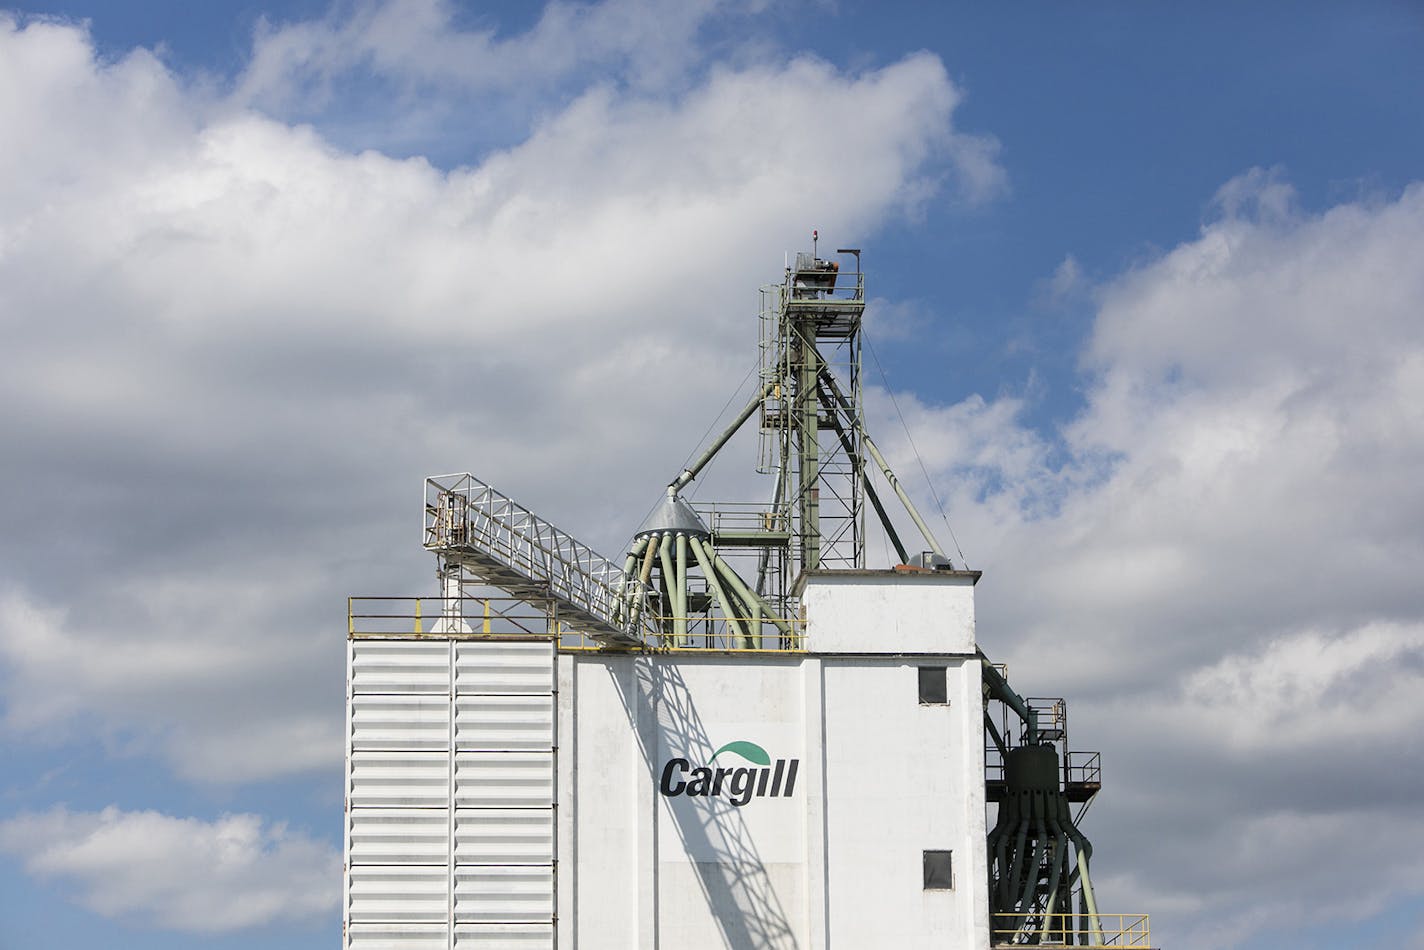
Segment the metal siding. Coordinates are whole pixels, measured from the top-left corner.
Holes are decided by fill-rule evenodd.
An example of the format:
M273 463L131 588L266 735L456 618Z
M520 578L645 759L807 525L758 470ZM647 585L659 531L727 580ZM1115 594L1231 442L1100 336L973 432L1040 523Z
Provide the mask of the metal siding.
M552 752L460 752L455 755L454 793L456 807L517 808L549 808L553 806L554 786L554 758Z
M540 694L552 692L554 647L551 641L502 641L468 640L455 643L455 662L454 685L456 692L464 694Z
M350 865L446 865L449 853L449 810L445 808L353 808L349 816L348 851Z
M449 788L449 754L445 752L399 751L359 752L352 751L348 795L351 807L382 806L444 807L448 804Z
M351 640L352 648L351 686L353 694L384 693L448 693L450 688L449 660L450 644L448 640L422 641L408 640L360 640Z
M552 642L351 639L348 657L346 880L346 947L350 950L486 950L490 948L552 948L555 942L555 652Z
M447 950L450 944L447 924L353 923L347 927L347 945L353 950Z
M438 923L448 920L448 873L446 867L380 866L355 865L349 869L350 887L349 921L353 923L427 922Z
M554 928L552 924L488 924L458 923L455 929L454 950L551 950L554 946Z
M447 750L449 745L450 708L447 695L429 695L357 694L351 698L351 739L353 751L376 750Z
M455 859L458 864L551 864L554 859L554 809L527 810L457 809L455 821Z
M548 864L520 866L473 865L457 866L455 870L455 920L460 921L481 921L515 923L535 923L551 921L554 912L553 895L553 868Z
M459 695L455 700L455 749L462 751L489 750L551 750L553 746L554 696L547 692L539 695Z

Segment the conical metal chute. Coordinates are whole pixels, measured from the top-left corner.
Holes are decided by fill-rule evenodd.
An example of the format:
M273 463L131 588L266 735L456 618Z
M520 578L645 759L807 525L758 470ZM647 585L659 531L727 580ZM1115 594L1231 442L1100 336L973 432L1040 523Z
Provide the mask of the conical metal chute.
M670 488L665 497L653 511L634 535L636 540L652 534L681 533L689 536L710 537L711 533L706 524L689 503L680 497Z
M650 622L663 633L666 645L675 647L704 646L740 649L787 648L794 629L783 606L774 606L747 585L712 544L712 531L693 507L671 488L637 532L624 564L624 592L620 618L631 627ZM651 619L644 612L650 609L657 612Z

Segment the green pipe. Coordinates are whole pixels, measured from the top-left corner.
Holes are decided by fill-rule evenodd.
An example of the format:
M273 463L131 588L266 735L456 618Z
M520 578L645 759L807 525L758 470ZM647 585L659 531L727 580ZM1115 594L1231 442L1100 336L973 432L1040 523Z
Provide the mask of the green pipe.
M1092 852L1091 843L1070 822L1065 825L1076 850L1077 876L1081 889L1083 903L1086 909L1087 922L1092 934L1098 940L1095 945L1102 946L1102 935L1100 921L1089 875L1089 865ZM1062 807L1066 813L1067 805L1063 803Z
M647 544L648 539L644 537L636 540L625 561L622 576L623 589L620 594L615 612L615 620L619 619L623 614L626 602L632 599L632 590L629 585L632 579L632 573Z
M679 532L676 537L676 559L674 592L674 633L676 646L687 646L687 614L688 600L687 577L687 535Z
M732 604L718 579L713 565L708 558L702 544L702 538L693 537L689 539L692 550L715 597L722 609L735 638L740 638L745 635ZM715 628L713 632L715 638Z
M646 594L647 589L657 548L656 541L659 535L653 534L644 539L646 548L636 590L636 599L633 603L630 612L629 625L630 629L636 628Z
M741 598L745 600L755 613L764 615L784 634L789 637L793 634L789 625L783 618L779 618L767 603L747 586L730 566L707 544L707 551L714 564Z
M675 494L693 480L713 457L764 402L767 397L771 395L776 385L776 381L771 381L755 394L752 399L737 417L695 462L683 470L681 474L669 484L669 490Z
M660 578L663 587L668 593L666 600L668 608L676 614L676 606L672 592L672 588L675 578L671 554L672 542L672 534L664 532L661 536L661 542L658 549L660 572Z
M1009 886L1007 890L1007 905L1012 906L1013 901L1019 890L1024 870L1023 861L1029 828L1029 820L1027 816L1022 814L1013 847L1010 880ZM1021 796L1028 794L1020 792Z
M761 617L761 608L746 597L748 593L746 586L718 555L709 540L704 539L695 539L694 543L700 545L723 587L730 608L741 621L743 630L736 642L743 649L754 648L758 639Z
M1034 803L1036 833L1034 847L1019 904L1019 911L1026 911L1033 906L1032 897L1038 881L1039 868L1044 855L1046 831L1041 800ZM1023 918L1023 927L1029 924L1028 918ZM1039 793L1035 793L1035 798L1039 798Z
M1089 853L1085 853L1082 849L1078 849L1076 857L1079 869L1079 876L1083 897L1087 907L1090 931L1097 945L1102 946L1102 929L1089 874Z
M980 648L977 652L981 662L984 681L991 697L1000 701L1011 708L1018 715L1028 728L1028 744L1037 744L1036 712L1029 708L1025 700L1007 684L1007 683Z
M1054 814L1050 813L1048 817L1049 828L1053 836L1054 847L1050 864L1052 868L1048 886L1044 920L1045 933L1050 926L1066 856L1065 835Z

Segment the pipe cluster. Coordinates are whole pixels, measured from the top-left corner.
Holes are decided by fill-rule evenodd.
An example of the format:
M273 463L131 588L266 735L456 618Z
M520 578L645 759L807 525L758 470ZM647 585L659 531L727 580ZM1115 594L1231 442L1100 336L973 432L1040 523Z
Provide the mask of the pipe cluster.
M1013 944L1037 944L1049 938L1065 938L1068 944L1100 945L1102 934L1089 874L1092 847L1072 821L1069 805L1058 783L1058 755L1052 744L1034 744L1010 749L1005 759L1006 795L999 805L997 822L988 835L990 906L992 925L996 940ZM1079 917L1075 923L1072 900L1075 889L1079 892Z
M708 535L696 532L651 531L637 537L624 563L620 617L630 629L637 627L650 603L661 603L667 610L655 619L672 646L685 647L693 643L688 630L691 570L697 568L716 606L727 623L732 647L746 649L761 648L763 623L770 623L784 636L791 637L791 627L717 553Z

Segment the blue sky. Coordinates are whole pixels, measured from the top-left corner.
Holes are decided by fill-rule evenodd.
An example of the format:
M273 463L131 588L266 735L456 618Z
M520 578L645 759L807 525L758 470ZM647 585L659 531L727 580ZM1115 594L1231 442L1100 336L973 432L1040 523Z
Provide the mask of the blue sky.
M348 593L428 593L431 568L415 537L414 487L426 474L471 469L613 556L754 359L756 290L819 228L826 246L862 246L873 308L872 423L928 508L934 506L897 415L902 414L971 566L981 568L980 639L1031 692L1070 697L1078 743L1104 751L1109 787L1090 817L1106 907L1151 912L1160 944L1178 947L1412 946L1424 915L1424 822L1417 816L1424 665L1424 505L1414 475L1424 457L1424 117L1424 11L1410 3L920 5L627 0L585 6L316 0L297 3L53 3L19 7L0 18L0 472L0 878L0 946L328 946L339 936L341 609ZM723 460L708 491L753 492L753 482Z

